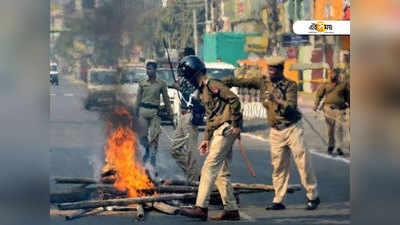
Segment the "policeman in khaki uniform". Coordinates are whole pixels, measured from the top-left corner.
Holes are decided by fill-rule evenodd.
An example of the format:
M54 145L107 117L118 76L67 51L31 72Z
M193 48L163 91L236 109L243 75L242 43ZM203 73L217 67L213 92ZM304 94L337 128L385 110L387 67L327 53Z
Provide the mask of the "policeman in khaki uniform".
M340 81L341 70L339 68L335 68L332 72L333 72L329 82L322 84L315 94L315 98L314 111L318 110L321 100L325 98L323 105L323 111L325 115L325 119L326 123L328 140L328 154L332 154L335 148L336 141L338 145L337 151L338 155L343 155L343 150L342 152L344 142L343 141L343 124L346 120L346 111L349 107L350 103L350 92L349 81ZM335 132L336 134L336 140L335 137Z
M284 64L284 58L278 57L267 58L268 68L268 74L261 77L257 77L237 79L233 78L225 79L224 82L229 86L247 87L260 89L262 104L266 108L268 121L270 125L270 148L271 160L273 167L272 180L275 191L275 195L272 203L266 207L266 210L281 210L285 209L283 202L286 195L289 179L290 155L292 154L301 178L301 182L305 189L307 198L306 209L311 210L316 209L320 202L317 189L317 181L312 168L311 163L310 155L306 148L304 141L304 129L301 122L302 115L297 108L297 87L296 83L287 79L283 76Z
M140 142L145 148L145 153L143 157L143 163L147 163L150 158L150 164L151 164L154 169L156 165L156 157L158 146L159 135L161 132L161 127L160 129L161 122L160 118L158 114L160 103L160 94L161 94L169 115L171 115L171 108L167 91L167 87L165 81L157 79L156 74L157 67L157 63L153 61L146 62L146 67L148 79L143 80L139 83L139 87L136 104L139 104L134 108L138 110L135 115L139 115L140 119L145 122L145 131L140 136Z
M221 196L224 206L223 214L210 218L214 220L240 220L237 202L234 196L230 178L230 171L232 159L232 147L235 140L240 134L240 129L242 122L242 115L240 111L240 102L238 97L233 93L220 81L211 79L205 76L206 71L204 63L197 56L186 56L178 63L178 73L186 79L200 91L200 95L201 101L205 107L207 119L204 138L199 147L200 154L204 155L208 154L202 167L201 176L196 202L196 206L192 209L183 210L181 214L187 216L207 220L208 214L209 197L215 184Z

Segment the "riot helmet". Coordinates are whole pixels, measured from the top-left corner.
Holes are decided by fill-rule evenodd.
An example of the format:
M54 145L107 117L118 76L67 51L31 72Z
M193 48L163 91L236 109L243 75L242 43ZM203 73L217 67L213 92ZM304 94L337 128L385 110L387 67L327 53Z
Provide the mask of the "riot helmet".
M206 71L205 65L197 56L191 55L192 56L187 56L180 60L178 64L178 75L184 78L190 82L191 84L197 88L199 85L197 81L197 77L203 75L205 75Z

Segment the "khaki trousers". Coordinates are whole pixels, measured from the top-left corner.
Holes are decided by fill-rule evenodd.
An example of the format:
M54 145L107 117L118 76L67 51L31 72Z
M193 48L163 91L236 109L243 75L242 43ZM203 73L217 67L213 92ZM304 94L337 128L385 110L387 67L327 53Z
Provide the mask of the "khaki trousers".
M151 109L140 107L139 112L139 116L141 120L145 122L145 127L144 131L140 135L140 143L145 147L146 151L143 157L143 162L146 163L150 156L151 163L154 167L156 164L156 155L158 150L158 146L159 136L161 132L161 120L158 115L158 109Z
M170 154L175 160L177 164L184 172L189 182L193 182L198 181L200 174L196 157L196 154L198 154L197 148L198 138L198 130L197 126L193 125L191 121L192 117L192 113L188 113L183 115L178 119L178 123L174 133L172 145L170 149Z
M270 151L271 155L271 161L273 168L272 178L275 194L273 201L275 203L281 203L284 199L286 195L290 174L289 175L290 167L290 153L292 153L300 176L301 182L306 191L306 195L308 199L313 200L318 197L317 185L317 181L312 168L310 156L306 148L304 141L304 130L300 121L299 122L283 130L278 130L271 127L270 134L270 143L271 147Z
M203 165L201 173L201 178L196 202L196 206L204 208L208 208L210 194L215 184L221 196L225 210L237 210L238 208L231 183L230 177L230 173L232 158L232 147L237 135L232 134L232 126L226 122L218 128L218 129L214 131L213 137L210 143L208 155Z
M343 151L344 145L344 138L343 140L344 132L344 126L343 126L346 121L346 110L332 109L331 109L329 105L324 105L324 106L323 110L325 114L326 128L328 139L328 145L329 147L333 147L337 146L337 147L342 149Z

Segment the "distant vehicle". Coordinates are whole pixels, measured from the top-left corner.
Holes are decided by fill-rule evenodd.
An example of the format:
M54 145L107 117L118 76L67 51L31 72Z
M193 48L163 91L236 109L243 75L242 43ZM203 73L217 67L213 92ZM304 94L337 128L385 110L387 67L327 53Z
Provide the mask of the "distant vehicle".
M94 106L105 106L115 101L116 99L116 91L118 87L117 71L113 69L97 68L93 68L88 71L87 83L87 87L88 91L87 100L84 107L88 110Z
M217 62L207 63L206 61L205 65L207 70L207 75L215 79L221 80L219 79L230 77L234 77L234 72L236 68L234 65L227 63L221 62ZM232 87L231 90L232 91L236 94L238 94L238 88L236 87Z
M231 64L222 62L218 62L208 63L206 61L205 65L207 70L207 75L215 79L219 79L227 77L233 77L234 75L235 66L234 66Z
M54 85L57 86L59 85L59 80L58 78L59 72L57 63L52 62L51 64L50 62L50 84L54 86Z
M145 67L127 66L122 68L122 71L120 81L120 85L119 89L117 93L117 100L121 102L122 102L128 106L132 107L136 105L137 93L138 95L139 82L147 78L146 71Z
M142 80L147 79L146 69L143 66L131 65L129 66L123 66L122 70L120 82L120 86L117 92L117 100L129 106L133 107L136 105L136 101L139 87L139 82ZM157 71L157 78L166 82L168 89L167 89L173 112L177 105L179 108L179 102L174 101L177 92L175 89L171 88L174 82L174 79L171 70L168 68L158 68ZM169 121L168 114L163 100L160 95L160 104L159 115L162 121Z

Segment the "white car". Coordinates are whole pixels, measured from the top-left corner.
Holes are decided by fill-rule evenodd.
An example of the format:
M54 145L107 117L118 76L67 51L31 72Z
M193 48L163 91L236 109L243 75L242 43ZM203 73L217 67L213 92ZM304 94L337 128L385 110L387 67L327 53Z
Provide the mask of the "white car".
M237 68L233 65L228 63L222 62L206 62L205 64L207 71L207 75L215 79L219 79L227 77L234 77L234 70ZM237 87L233 87L232 86L231 91L238 95L238 89Z
M117 99L127 105L132 107L136 105L137 96L139 87L139 82L142 80L147 79L146 69L142 66L129 66L124 68L123 68L120 81L120 85L119 89L117 93ZM177 97L177 90L171 87L174 82L171 70L167 68L158 68L157 71L157 78L163 80L167 83L168 89L167 89L172 110L175 114L179 109L179 101L174 101ZM164 122L169 120L165 105L161 95L160 96L160 117Z
M125 68L123 68L120 80L120 85L119 89L117 93L117 101L118 99L121 103L122 102L128 106L132 107L136 105L137 95L138 94L139 82L147 78L146 71L145 67L129 66Z

